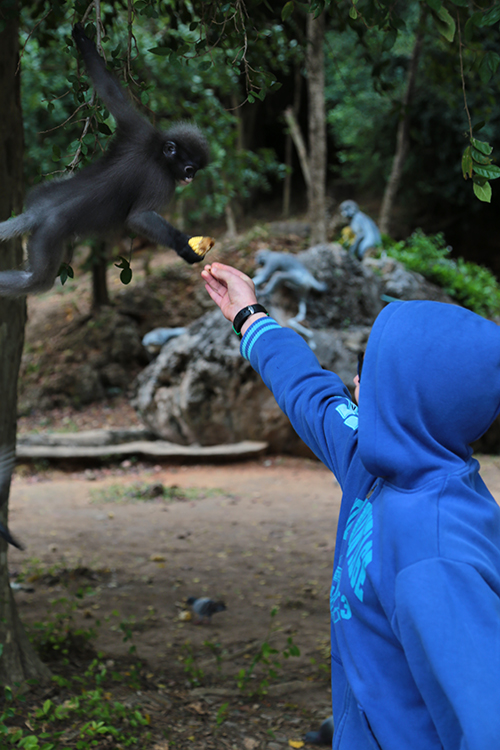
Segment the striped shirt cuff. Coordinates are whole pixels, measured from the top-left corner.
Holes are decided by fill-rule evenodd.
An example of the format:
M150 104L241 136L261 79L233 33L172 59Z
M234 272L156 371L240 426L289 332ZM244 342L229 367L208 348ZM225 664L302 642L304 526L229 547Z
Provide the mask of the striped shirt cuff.
M250 360L251 353L254 345L260 336L268 332L268 331L281 329L281 326L273 319L269 317L264 318L260 318L251 325L245 333L240 344L240 353L245 359Z

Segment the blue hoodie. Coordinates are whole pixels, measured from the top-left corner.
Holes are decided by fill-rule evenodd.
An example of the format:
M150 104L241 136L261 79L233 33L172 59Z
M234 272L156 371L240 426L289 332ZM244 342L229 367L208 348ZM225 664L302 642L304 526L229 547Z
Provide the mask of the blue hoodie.
M333 471L343 490L337 534L331 595L332 656L332 697L335 728L333 746L342 750L494 750L500 747L500 509L479 476L479 466L468 444L482 435L500 411L500 327L462 308L437 302L420 301L389 304L376 318L364 356L359 411L337 375L322 369L308 345L293 331L281 327L271 319L259 319L244 335L240 350L260 374L295 429L323 463Z

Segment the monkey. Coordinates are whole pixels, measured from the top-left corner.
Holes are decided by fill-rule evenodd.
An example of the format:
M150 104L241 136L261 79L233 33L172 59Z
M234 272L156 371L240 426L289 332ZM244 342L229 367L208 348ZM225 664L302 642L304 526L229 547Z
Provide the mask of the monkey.
M81 24L75 24L72 33L96 92L116 121L116 131L111 143L104 155L70 177L52 180L34 188L28 195L25 212L0 224L0 241L31 232L27 249L28 261L26 269L0 272L0 296L15 296L45 291L51 288L60 269L66 240L75 237L101 236L117 229L125 228L157 244L173 248L180 257L191 264L199 262L214 243L197 242L202 238L192 238L176 229L159 214L173 196L176 184L189 184L197 172L209 163L209 149L206 139L195 125L182 122L175 124L165 132L161 132L139 114L129 101L118 81L107 69L93 42L87 37Z
M353 243L349 249L349 253L358 258L362 259L368 249L380 245L382 241L380 232L374 221L360 210L358 205L355 201L347 200L340 203L340 211L342 215L350 220L350 226L355 235Z

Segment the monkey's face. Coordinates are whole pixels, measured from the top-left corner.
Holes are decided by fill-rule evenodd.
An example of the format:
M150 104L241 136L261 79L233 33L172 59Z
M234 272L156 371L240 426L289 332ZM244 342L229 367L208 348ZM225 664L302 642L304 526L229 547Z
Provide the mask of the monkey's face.
M176 181L183 185L189 184L194 178L198 170L204 166L200 159L186 148L172 140L168 140L163 147L163 153L170 171Z
M342 202L340 206L340 212L343 217L350 219L356 214L359 210L357 203L351 200L347 200Z

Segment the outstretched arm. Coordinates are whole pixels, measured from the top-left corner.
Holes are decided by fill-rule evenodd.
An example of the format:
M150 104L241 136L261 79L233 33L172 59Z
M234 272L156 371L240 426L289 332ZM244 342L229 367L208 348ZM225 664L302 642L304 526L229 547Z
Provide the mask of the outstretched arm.
M127 220L127 227L136 233L150 240L155 243L163 246L172 248L181 257L187 262L191 264L196 263L202 260L203 255L195 253L189 244L189 236L179 231L154 211L145 211L130 215Z
M107 69L104 61L98 52L94 44L86 35L82 24L78 23L73 27L72 36L82 56L87 70L91 78L95 90L120 127L124 127L136 124L142 125L146 122L135 110L127 98L122 88L117 80Z

